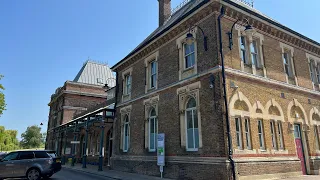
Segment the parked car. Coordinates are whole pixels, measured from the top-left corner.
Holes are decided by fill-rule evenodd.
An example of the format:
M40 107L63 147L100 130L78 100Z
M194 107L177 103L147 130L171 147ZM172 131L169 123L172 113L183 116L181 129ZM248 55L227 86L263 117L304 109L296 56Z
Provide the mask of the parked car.
M54 151L42 150L30 150L26 151L17 151L11 152L4 157L0 162L0 179L7 178L14 178L25 177L29 180L38 180L42 177L46 178L50 177L55 173L61 170L61 159L57 157Z
M7 154L8 153L2 152L0 152L0 160L4 158Z

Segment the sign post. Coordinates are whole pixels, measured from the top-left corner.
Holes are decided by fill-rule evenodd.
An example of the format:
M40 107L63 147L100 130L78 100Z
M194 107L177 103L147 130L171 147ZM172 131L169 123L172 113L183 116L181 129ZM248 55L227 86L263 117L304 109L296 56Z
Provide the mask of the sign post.
M161 179L163 176L163 168L165 164L165 134L163 133L157 135L157 165L160 166Z

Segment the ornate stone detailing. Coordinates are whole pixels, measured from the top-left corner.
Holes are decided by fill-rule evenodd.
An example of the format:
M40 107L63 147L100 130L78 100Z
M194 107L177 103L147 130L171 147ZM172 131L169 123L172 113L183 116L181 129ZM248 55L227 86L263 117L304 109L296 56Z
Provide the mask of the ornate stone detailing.
M130 105L125 107L124 107L120 109L120 113L123 114L127 114L131 113L132 107L132 105Z

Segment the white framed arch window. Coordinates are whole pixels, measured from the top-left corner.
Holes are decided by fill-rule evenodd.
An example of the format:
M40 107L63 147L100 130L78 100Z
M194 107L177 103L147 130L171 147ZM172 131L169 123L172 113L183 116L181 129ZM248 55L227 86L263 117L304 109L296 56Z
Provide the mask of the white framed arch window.
M123 135L123 152L128 152L129 147L130 133L129 117L127 114L124 117L124 121L123 130L124 134Z
M148 130L149 136L148 135L149 139L148 142L149 152L155 152L157 147L157 139L158 127L156 111L154 108L152 108L149 114Z
M177 89L177 93L179 97L180 124L180 127L181 147L185 148L185 150L189 152L192 151L197 151L203 146L202 142L201 119L201 107L199 91L201 87L201 82L199 81L179 88Z
M186 132L186 139L187 139L186 143L187 151L198 151L199 145L199 136L198 121L197 108L197 104L195 98L191 97L190 97L186 104L185 116Z

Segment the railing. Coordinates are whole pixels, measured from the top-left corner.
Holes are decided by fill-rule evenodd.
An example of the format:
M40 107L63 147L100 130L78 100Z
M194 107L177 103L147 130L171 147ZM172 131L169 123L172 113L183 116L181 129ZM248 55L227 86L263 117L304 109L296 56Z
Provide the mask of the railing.
M243 3L243 4L252 8L253 8L254 0L250 0L252 1L250 3L249 0L235 0L242 3Z
M171 15L172 15L180 9L189 2L193 0L185 0L182 2L176 7L171 10Z

